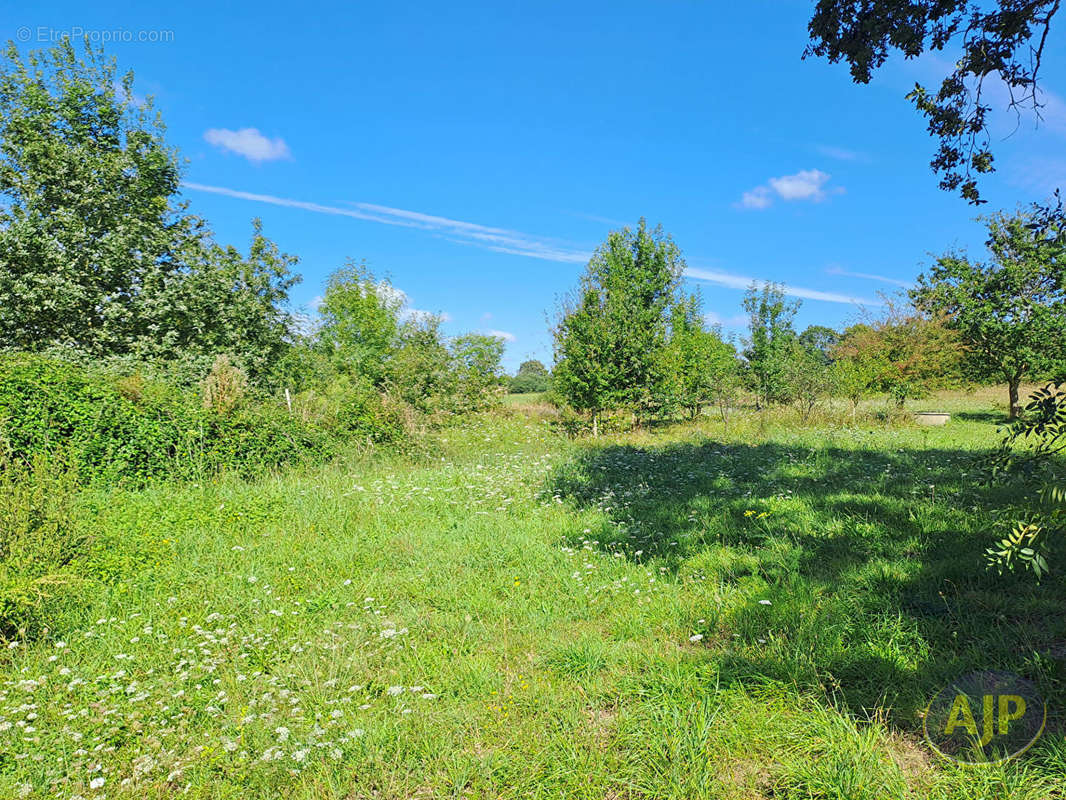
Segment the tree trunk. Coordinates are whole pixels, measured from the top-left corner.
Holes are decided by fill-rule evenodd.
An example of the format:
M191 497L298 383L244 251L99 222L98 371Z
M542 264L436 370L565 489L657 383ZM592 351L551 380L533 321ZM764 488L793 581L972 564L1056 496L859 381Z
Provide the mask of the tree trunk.
M1009 393L1009 409L1008 418L1012 420L1016 419L1020 412L1019 395L1020 376L1012 376L1009 381L1008 387Z

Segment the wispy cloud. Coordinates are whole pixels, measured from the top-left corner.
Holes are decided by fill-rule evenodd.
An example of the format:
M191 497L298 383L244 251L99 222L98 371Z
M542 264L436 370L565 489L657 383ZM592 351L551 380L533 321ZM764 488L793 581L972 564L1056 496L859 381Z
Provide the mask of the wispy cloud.
M510 332L492 329L484 331L485 334L502 339L507 342L512 342L516 341L516 336Z
M563 263L586 263L593 253L558 245L552 240L518 232L401 209L366 203L354 203L351 208L333 206L183 181L184 189L206 192L251 201L299 209L315 213L340 216L389 225L432 231L445 234L453 241L486 249ZM685 273L690 278L736 289L746 289L754 280L750 277L689 267ZM876 306L880 305L878 301L786 285L785 292L791 296L820 301ZM765 281L754 281L761 286ZM491 332L502 335L507 332Z
M746 289L754 283L758 287L765 286L768 282L734 274L689 267L685 272L685 276L691 279L710 283L734 289ZM788 284L782 284L782 290L786 295L804 299L864 306L881 306L881 302L865 298L793 286Z
M842 161L864 161L868 158L865 154L861 152L839 147L827 145L817 145L815 148L818 153L827 157Z
M886 276L870 273L849 271L835 265L829 267L824 271L828 274L872 280L886 283L906 288L910 288L913 284L909 282Z
M611 226L614 228L619 228L632 225L633 223L609 217L579 212L569 212L572 216L589 221Z
M808 201L819 202L823 200L831 193L835 194L844 192L843 187L826 188L832 176L820 170L814 169L800 171L794 174L770 178L765 185L758 186L744 193L736 205L742 208L761 210L770 207L776 198L787 202L798 201Z
M220 149L237 154L255 163L290 158L291 154L287 144L280 138L271 139L261 134L259 130L254 128L245 128L237 130L219 128L207 130L204 134L204 140Z
M342 216L389 225L439 232L463 244L476 246L492 251L565 263L586 263L593 253L567 246L550 239L501 228L497 228L413 211L366 203L355 203L350 207L340 207L183 181L182 186L187 189L212 193L245 200L299 209L316 213Z
M704 318L710 325L719 325L725 328L740 328L747 324L748 320L747 316L743 314L736 314L728 316L723 316L715 311L709 311L704 314Z
M1039 155L1029 154L1013 158L1009 161L1006 176L1012 185L1049 198L1056 189L1066 189L1066 159L1056 155Z

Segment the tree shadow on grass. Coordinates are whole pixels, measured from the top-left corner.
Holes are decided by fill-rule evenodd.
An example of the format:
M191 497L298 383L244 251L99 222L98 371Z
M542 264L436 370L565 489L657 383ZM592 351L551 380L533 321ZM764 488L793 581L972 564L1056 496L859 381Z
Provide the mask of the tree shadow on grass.
M965 672L990 669L1015 671L1040 685L1050 708L1049 730L1063 730L1060 710L1066 705L1066 661L1061 656L1066 638L1066 584L1054 575L1038 587L1029 575L1000 576L985 569L984 550L996 540L995 511L1024 498L1017 487L982 485L973 450L883 450L793 446L772 442L753 445L706 441L647 447L618 445L589 448L551 475L547 491L578 508L601 510L605 523L601 531L573 537L570 547L593 547L640 562L650 562L681 579L716 584L722 607L708 610L704 641L693 645L693 657L713 659L722 683L755 684L769 680L822 691L855 715L886 714L894 724L911 731L920 726L919 711L941 687Z
M962 412L952 412L952 416L961 420L976 422L983 422L992 423L996 425L1002 425L1009 421L1008 417L1005 413L988 411L984 412L978 412L964 411Z

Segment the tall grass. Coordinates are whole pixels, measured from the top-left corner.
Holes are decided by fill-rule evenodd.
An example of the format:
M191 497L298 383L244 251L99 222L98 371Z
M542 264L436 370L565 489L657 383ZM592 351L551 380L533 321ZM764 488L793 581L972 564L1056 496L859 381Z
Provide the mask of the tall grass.
M980 560L999 495L973 480L972 459L996 440L992 400L939 398L960 414L943 430L874 422L854 429L835 423L800 429L787 419L739 410L730 418L573 441L553 430L551 418L512 412L467 420L437 433L419 456L363 456L244 481L235 476L134 490L97 487L79 496L75 514L92 536L79 601L51 611L46 632L11 635L0 671L0 797L383 798L445 797L714 798L1055 798L1066 785L1066 743L1062 731L1066 586L988 574ZM1022 761L977 770L934 759L919 738L923 704L954 676L974 668L1011 669L1037 682L1054 712L1046 734Z

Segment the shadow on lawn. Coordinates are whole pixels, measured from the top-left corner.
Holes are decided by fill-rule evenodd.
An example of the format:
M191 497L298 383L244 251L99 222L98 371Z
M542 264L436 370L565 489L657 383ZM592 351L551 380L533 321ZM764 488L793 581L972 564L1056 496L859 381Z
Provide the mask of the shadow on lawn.
M999 576L986 570L983 553L997 534L994 511L1023 498L1016 488L982 486L972 450L872 450L703 441L654 447L614 446L591 448L553 473L547 490L582 509L599 509L609 522L602 531L567 542L572 546L595 546L642 563L650 561L683 579L702 580L736 588L741 599L705 613L712 623L691 657L713 659L722 682L752 685L769 680L822 691L855 715L886 712L894 724L911 731L920 726L919 712L937 690L962 673L985 669L1011 670L1038 682L1049 704L1049 731L1061 731L1066 663L1062 659L1066 637L1066 585L1054 575L1038 587L1028 575ZM762 596L774 598L771 607L754 604Z
M992 423L996 425L1006 424L1009 420L1006 413L986 411L980 412L960 411L962 412L952 412L952 416L961 420L976 422L983 422Z

